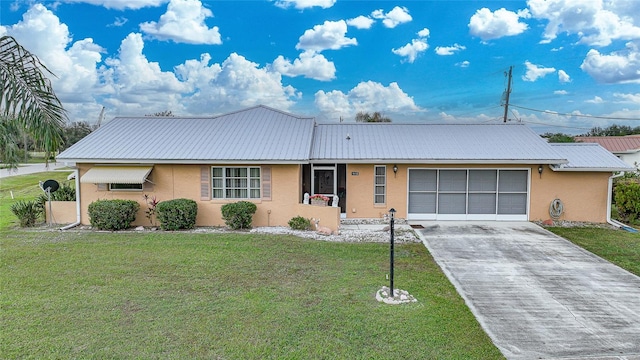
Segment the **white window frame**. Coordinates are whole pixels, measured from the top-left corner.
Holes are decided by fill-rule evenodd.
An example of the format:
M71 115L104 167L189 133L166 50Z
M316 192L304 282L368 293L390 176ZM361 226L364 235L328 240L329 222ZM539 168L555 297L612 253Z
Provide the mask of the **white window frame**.
M262 191L261 187L262 181L262 174L261 167L257 166L211 166L211 199L260 199ZM246 176L227 176L227 169L246 169ZM246 187L242 186L230 186L229 181L231 180L246 180ZM247 197L242 197L230 196L232 191L246 191ZM215 176L214 172L216 168L222 170L222 176ZM252 170L258 171L258 176L252 176ZM222 186L216 186L216 180L220 180L219 182ZM221 196L216 196L216 193L221 193Z
M374 205L386 205L387 191L386 193L387 187L387 183L386 178L387 176L386 165L374 165L374 192L373 197ZM384 174L378 175L378 169L383 169ZM378 194L377 191L380 187L382 190L382 194ZM382 202L378 201L378 196L382 196ZM378 184L378 180L381 180L382 182Z

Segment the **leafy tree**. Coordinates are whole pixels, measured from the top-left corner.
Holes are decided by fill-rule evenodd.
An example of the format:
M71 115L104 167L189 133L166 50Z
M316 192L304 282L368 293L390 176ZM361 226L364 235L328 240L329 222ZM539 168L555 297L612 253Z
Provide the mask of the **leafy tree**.
M165 111L157 112L152 114L148 114L144 116L164 117L173 117L176 115L173 115L171 110L166 110Z
M573 136L562 133L550 133L548 132L540 136L544 137L542 138L546 138L549 143L571 143L575 142L575 140Z
M636 134L640 133L640 128L633 129L629 126L625 125L617 125L615 124L605 128L597 127L592 128L588 133L584 134L584 136L624 136L629 135Z
M55 75L43 65L37 57L24 48L12 36L1 36L0 41L0 117L0 158L11 167L15 168L19 160L18 155L18 143L24 131L34 142L36 146L44 151L46 160L59 149L63 142L63 128L67 118L66 113L60 101L55 94L50 81L45 75Z
M69 147L77 142L89 134L93 131L93 127L86 121L80 122L74 122L68 125L64 129L64 148Z
M375 112L372 114L367 113L369 112L363 112L361 111L356 114L355 118L356 122L391 122L391 119L382 115L380 112Z

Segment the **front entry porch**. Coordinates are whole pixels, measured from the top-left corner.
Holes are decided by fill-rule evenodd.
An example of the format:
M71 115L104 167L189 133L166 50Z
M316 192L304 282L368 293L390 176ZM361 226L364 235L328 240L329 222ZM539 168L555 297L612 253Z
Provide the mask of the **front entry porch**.
M339 198L338 206L340 207L341 217L346 217L346 164L304 164L302 167L302 177L301 181L302 187L302 194L308 193L310 195L324 195L331 198L336 194Z

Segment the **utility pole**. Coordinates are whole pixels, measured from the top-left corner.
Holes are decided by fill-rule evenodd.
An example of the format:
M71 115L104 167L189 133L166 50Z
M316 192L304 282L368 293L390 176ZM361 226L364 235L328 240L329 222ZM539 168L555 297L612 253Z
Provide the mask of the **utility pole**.
M503 122L505 123L507 122L508 110L510 94L511 90L512 74L512 66L509 67L508 76L508 80L506 94L505 99L505 103L504 108L505 106L504 113Z

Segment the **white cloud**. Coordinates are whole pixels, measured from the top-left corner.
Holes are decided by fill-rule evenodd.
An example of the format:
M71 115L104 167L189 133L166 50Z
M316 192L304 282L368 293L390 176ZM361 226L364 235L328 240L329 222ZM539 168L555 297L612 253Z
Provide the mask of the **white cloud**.
M457 66L462 67L460 68L465 68L469 67L470 63L470 62L465 60L465 61L460 62L455 64Z
M448 47L437 47L436 46L435 51L437 55L445 56L452 55L456 52L467 49L465 48L467 47L457 44L457 43L452 46Z
M428 28L424 28L417 33L419 37L424 38L428 37L430 34L430 30Z
M425 52L429 46L427 42L427 38L431 32L428 28L424 28L417 33L419 37L418 39L413 39L411 43L407 43L407 44L397 49L392 49L393 53L406 58L409 63L413 63L415 61L419 54Z
M625 50L607 54L603 54L594 49L589 50L580 68L600 83L640 83L640 52L635 44L628 42Z
M393 53L406 58L409 63L413 63L419 54L427 50L429 46L424 40L418 39L413 39L411 43L407 43L407 44L397 49L392 49Z
M540 78L544 77L549 74L557 72L555 68L546 68L533 64L529 61L525 61L525 65L527 69L526 74L522 78L523 80L533 82Z
M199 0L171 0L167 7L166 13L161 16L158 22L145 22L140 24L141 31L150 36L162 40L172 40L177 43L204 44L222 44L221 37L218 27L208 28L204 20L214 16L210 9L205 8Z
M602 1L541 0L528 0L528 4L531 14L538 19L544 19L548 21L543 36L542 43L548 43L555 39L559 33L576 34L580 43L596 46L606 46L616 39L628 40L640 37L640 27L633 25L634 17L629 15L629 10L635 10L637 16L639 11L631 5L624 5L628 2Z
M618 93L614 93L614 96L623 100L619 102L628 103L640 104L640 93L630 94Z
M392 119L394 114L405 114L425 111L415 104L413 98L409 96L394 82L390 83L387 87L379 83L370 81L360 83L346 94L338 90L334 90L329 92L319 91L315 93L315 105L321 112L323 118L335 119L342 117L346 119L353 119L356 113L360 111L379 111L389 115Z
M68 3L85 3L94 5L98 6L102 6L109 9L123 10L130 9L135 10L147 7L157 7L169 1L167 0L102 0L62 0L63 2Z
M565 83L571 82L571 79L569 75L563 70L558 70L558 74L559 80L560 82Z
M565 90L557 90L553 92L553 94L558 95L566 95L569 93Z
M66 25L61 23L56 16L42 5L36 3L23 16L23 20L12 26L0 27L0 32L4 31L13 36L26 48L39 57L44 64L59 77L51 79L55 90L69 114L70 121L96 121L101 108L105 105L109 117L123 115L142 115L170 109L176 115L198 115L219 113L259 104L267 104L287 111L301 95L293 87L282 85L282 74L247 60L234 52L221 64L215 63L210 65L211 58L210 54L203 54L199 60L188 60L171 71L163 71L158 63L147 59L144 53L144 42L141 34L132 33L122 40L118 53L102 61L103 48L88 38L73 42Z
M61 23L56 15L40 4L35 4L23 14L23 19L14 25L5 27L6 33L14 37L20 44L38 57L57 77L50 77L57 95L63 102L78 103L90 100L90 93L99 91L99 76L96 66L102 59L103 48L93 42L93 39L89 38L73 42L67 26Z
M352 45L357 45L357 40L354 38L349 38L345 37L347 30L347 23L343 20L337 21L326 21L321 25L316 25L311 29L306 30L304 34L299 39L296 49L309 50L319 52L329 49L335 50Z
M281 8L285 9L291 7L301 10L314 7L329 8L335 4L336 0L276 0L275 5Z
M124 25L128 22L128 19L123 17L116 17L116 18L113 23L112 23L106 26L111 27L120 27Z
M598 96L594 96L594 98L589 100L584 101L587 103L600 104L604 102L602 98Z
M190 86L189 95L184 97L182 101L188 113L201 114L221 113L261 104L266 104L282 110L288 110L293 104L293 100L301 95L292 87L283 85L280 73L271 71L267 68L260 68L258 64L250 61L238 54L233 53L221 64L215 64L209 65L211 58L209 54L203 54L199 60L190 60L176 67L175 71L179 78Z
M384 13L383 9L376 10L371 13L371 16L376 19L382 20L383 25L388 28L395 28L398 24L406 23L412 21L412 17L409 13L409 10L405 7L401 7L397 6L387 13Z
M439 118L439 122L445 122L461 124L462 123L485 123L502 121L502 119L499 119L494 116L489 116L482 113L477 115L469 116L458 116L447 113L443 111L438 114ZM512 112L516 112L515 108Z
M326 81L334 79L336 70L334 63L327 60L323 55L310 51L306 51L300 54L299 58L295 59L293 63L286 59L282 56L278 56L274 61L272 65L273 70L290 77L303 76L307 78L311 78L317 80Z
M128 113L150 113L170 109L175 113L180 113L182 109L180 93L188 91L188 86L177 79L174 73L161 70L159 63L149 61L143 53L144 44L141 34L131 33L121 42L118 58L108 58L105 62L109 67L109 79L112 83L114 91L106 102L111 106L118 108L118 111Z
M470 30L471 35L479 37L482 41L486 41L507 36L512 36L520 34L528 29L528 25L519 21L520 19L530 17L528 10L523 10L516 13L502 8L492 12L487 8L482 8L475 13L470 19L468 26Z
M366 16L361 15L355 18L349 19L345 22L350 26L351 26L355 27L359 29L370 29L374 22L374 20Z

